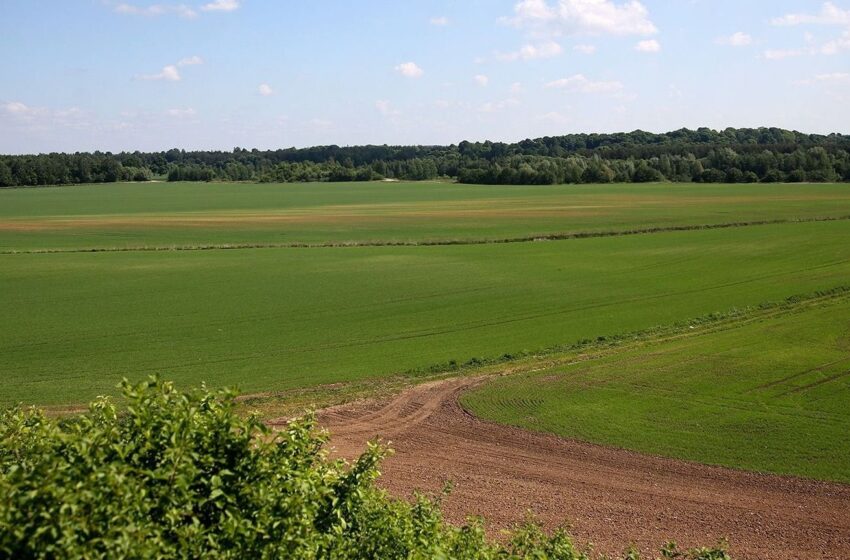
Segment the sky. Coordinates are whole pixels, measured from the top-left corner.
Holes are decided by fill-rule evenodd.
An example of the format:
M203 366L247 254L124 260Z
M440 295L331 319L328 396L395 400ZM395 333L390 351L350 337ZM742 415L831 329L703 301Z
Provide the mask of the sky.
M449 144L467 140L509 141L579 132L663 131L704 126L712 128L774 126L814 133L850 133L850 0L357 0L97 0L0 0L0 153L22 153L183 149L279 148L334 144Z

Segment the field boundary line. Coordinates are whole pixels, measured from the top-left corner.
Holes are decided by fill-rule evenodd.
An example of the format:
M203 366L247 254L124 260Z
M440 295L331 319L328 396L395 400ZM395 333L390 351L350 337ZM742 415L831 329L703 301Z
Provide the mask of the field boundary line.
M0 255L38 254L93 253L122 252L154 252L265 249L310 249L333 248L382 247L410 247L492 245L601 238L708 230L714 230L775 225L846 221L850 221L850 215L730 222L710 224L679 225L619 230L554 233L504 238L414 240L408 241L369 241L331 242L249 243L154 246L23 249L12 249L0 250Z

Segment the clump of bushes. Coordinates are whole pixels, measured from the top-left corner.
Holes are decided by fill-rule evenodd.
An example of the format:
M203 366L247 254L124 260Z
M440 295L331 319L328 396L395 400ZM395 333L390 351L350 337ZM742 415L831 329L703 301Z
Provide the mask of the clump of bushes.
M588 559L588 554L577 549L564 531L548 536L532 523L521 526L506 544L488 542L480 520L459 528L443 522L437 501L420 496L411 503L391 498L374 485L385 449L373 442L353 465L329 459L324 450L326 438L310 416L293 422L283 431L272 432L255 417L237 414L233 392L199 389L181 393L170 383L153 378L139 385L122 384L126 405L120 409L106 399L97 399L82 416L55 420L35 410L13 409L0 414L0 558L57 558L116 559L120 558L323 559ZM728 559L722 549L702 549L682 555L673 545L661 551L665 558Z

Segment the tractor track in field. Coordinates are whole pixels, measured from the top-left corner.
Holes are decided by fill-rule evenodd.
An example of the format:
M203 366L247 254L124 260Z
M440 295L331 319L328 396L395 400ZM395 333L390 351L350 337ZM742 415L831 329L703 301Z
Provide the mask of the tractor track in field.
M755 473L654 456L532 432L479 420L461 407L457 397L485 379L465 377L417 385L387 400L368 400L325 409L319 413L319 423L330 431L333 453L351 459L363 451L366 440L379 436L396 451L383 465L380 484L396 496L409 497L414 490L438 493L447 480L455 484L452 493L443 500L443 510L450 521L461 522L469 515L484 515L491 535L522 521L530 510L549 530L567 522L578 544L594 543L594 551L617 554L633 542L649 558L670 538L685 546L709 545L728 537L733 557L746 560L825 559L850 558L850 485Z

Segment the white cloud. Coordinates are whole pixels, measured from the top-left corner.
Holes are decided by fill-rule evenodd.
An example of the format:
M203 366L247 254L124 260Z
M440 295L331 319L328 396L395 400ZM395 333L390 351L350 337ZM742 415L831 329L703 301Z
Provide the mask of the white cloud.
M395 70L402 75L409 78L418 78L422 76L424 72L418 65L413 62L407 62L399 64L395 68Z
M569 91L581 93L601 93L612 94L622 91L624 86L620 81L592 81L581 74L577 74L572 76L553 81L546 84L546 88L563 89Z
M794 82L797 85L802 85L823 84L827 85L844 84L850 84L850 73L842 72L834 72L832 73L828 73L815 75L813 78Z
M178 67L190 66L203 64L203 60L200 56L194 55L196 56L186 57L181 59L175 64L168 65L162 68L160 72L155 74L139 75L136 79L151 81L156 81L160 80L165 81L180 81L182 78Z
M830 41L824 44L819 49L819 53L827 55L833 55L845 50L850 49L850 30L844 32L842 36L836 39Z
M510 93L513 95L518 95L524 91L523 88L522 84L519 82L515 82L511 84L510 89Z
M91 115L76 107L53 109L46 107L37 107L28 105L20 101L0 102L0 123L15 127L28 132L47 132L58 127L79 130L91 128Z
M158 80L171 81L179 81L181 78L178 69L176 65L166 65L158 74L142 75L138 79L154 81Z
M449 19L444 16L439 16L437 17L432 17L429 21L430 25L441 26L447 26L449 23Z
M752 45L752 38L749 34L742 32L737 32L729 36L718 37L715 41L716 44L720 45L736 47L742 47Z
M790 49L770 49L763 51L761 57L768 60L781 60L787 58L808 55L812 56L817 55L822 55L831 56L850 49L850 30L846 30L841 36L820 45L810 45L804 48Z
M595 53L597 49L596 45L584 44L574 45L573 50L582 54L591 55Z
M850 81L850 73L842 72L836 72L834 73L820 74L815 76L815 80L821 82L846 82Z
M236 10L240 7L240 0L214 0L214 1L203 5L200 10L207 11L217 11L228 12Z
M797 57L805 54L805 51L801 49L770 49L763 51L762 56L764 59L771 60L781 60L786 58Z
M393 108L390 102L386 100L377 100L375 103L375 107L382 116L389 117L401 115L401 111L397 109Z
M14 101L12 102L7 102L2 105L3 108L7 113L18 116L30 116L39 113L41 110L30 107L23 103L18 101Z
M197 12L192 8L184 4L178 4L174 5L168 4L155 4L144 6L139 6L127 3L119 3L112 9L116 12L126 15L152 17L156 17L164 15L177 15L181 17L189 19L197 17Z
M518 50L510 53L498 54L497 57L500 60L507 61L526 60L552 58L562 53L562 48L556 41L547 41L539 44L529 44L525 45Z
M489 79L486 75L482 75L480 74L475 76L474 75L473 80L480 86L485 87L489 84Z
M481 112L486 113L492 113L499 112L507 108L521 104L518 100L513 98L509 98L507 99L484 103L477 109Z
M268 84L267 83L263 83L258 86L258 93L263 96L269 96L273 94L274 92L273 88Z
M177 62L177 66L183 66L198 65L203 64L203 59L198 56L193 56L189 57L186 57Z
M833 2L825 2L817 14L793 13L772 19L771 24L778 26L793 26L806 24L829 25L850 26L850 10L843 10L835 5Z
M551 6L547 0L523 0L514 5L514 17L503 20L519 28L540 31L547 30L552 33L572 35L577 34L642 35L651 35L657 32L657 28L649 18L649 11L639 0L628 0L619 4L612 0L558 0Z
M656 40L652 39L650 40L644 40L640 41L635 45L634 49L637 51L647 53L657 53L661 51L661 44Z
M197 113L194 108L189 107L185 108L175 108L167 110L166 113L168 116L178 118L187 118L195 116Z

